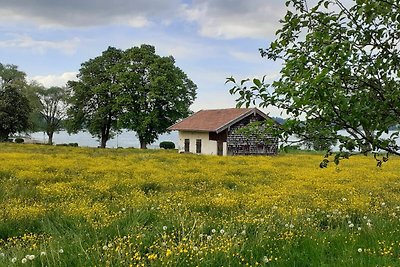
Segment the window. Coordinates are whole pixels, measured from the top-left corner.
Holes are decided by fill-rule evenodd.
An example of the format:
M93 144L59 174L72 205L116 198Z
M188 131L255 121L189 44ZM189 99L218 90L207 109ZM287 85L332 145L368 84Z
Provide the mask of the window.
M190 144L190 140L189 139L185 139L184 146L184 150L185 152L189 152Z
M196 139L196 153L201 153L201 139Z

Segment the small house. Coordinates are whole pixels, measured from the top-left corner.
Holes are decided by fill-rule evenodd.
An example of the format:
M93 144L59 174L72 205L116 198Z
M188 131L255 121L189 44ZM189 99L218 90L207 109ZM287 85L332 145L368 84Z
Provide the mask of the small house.
M256 108L230 108L227 109L200 110L189 117L169 127L168 130L175 130L179 132L179 143L178 148L180 153L191 153L213 155L273 155L277 154L278 144L278 139L266 135L261 138L254 135L244 135L236 131L252 122L263 121L270 118L264 113Z

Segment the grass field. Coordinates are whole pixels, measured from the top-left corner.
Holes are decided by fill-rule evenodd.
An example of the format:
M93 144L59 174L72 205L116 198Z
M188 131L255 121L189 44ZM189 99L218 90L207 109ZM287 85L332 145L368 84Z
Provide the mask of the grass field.
M6 144L0 144L0 266L400 266L400 159L394 157L378 169L372 157L356 157L341 163L338 167L331 165L325 170L318 167L323 156L312 154L284 154L274 157L227 157L184 155L166 151L124 149L110 150Z

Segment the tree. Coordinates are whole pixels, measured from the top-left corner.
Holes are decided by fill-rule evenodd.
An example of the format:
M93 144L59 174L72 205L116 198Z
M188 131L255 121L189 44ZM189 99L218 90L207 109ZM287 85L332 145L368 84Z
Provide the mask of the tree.
M117 121L121 111L118 101L118 96L121 92L121 85L117 81L119 64L122 56L122 51L113 47L109 47L102 55L83 63L78 76L79 81L69 81L68 85L71 90L72 95L70 101L71 106L68 111L68 115L67 128L69 132L76 132L85 127L94 136L99 138L101 148L105 148L107 141L111 138L113 133L119 130Z
M40 101L41 106L39 111L41 116L44 123L44 130L48 136L48 144L52 145L54 132L58 130L62 127L62 123L67 117L68 102L69 92L67 88L57 87L51 87L47 89L43 88L39 89L37 93Z
M145 149L147 145L155 141L158 135L166 132L168 127L178 120L187 116L190 114L189 107L195 99L197 86L193 83L181 69L175 66L175 60L171 57L162 57L156 54L154 46L148 45L142 45L139 47L134 47L125 51L122 61L123 69L120 74L120 80L123 85L124 95L123 101L125 109L122 121L123 126L136 132L139 139L141 148Z
M29 101L23 93L23 91L26 86L25 73L18 70L17 66L13 65L4 65L0 63L0 141L4 141L8 139L11 134L24 131L29 128L29 116L31 109L29 105Z
M302 140L312 140L316 138L329 141L338 140L340 148L333 161L338 165L340 158L347 158L357 150L362 153L381 150L400 156L400 148L395 139L400 135L398 131L387 137L390 126L400 124L400 53L399 49L400 31L400 3L394 0L355 0L350 7L339 0L321 0L311 8L306 0L290 0L285 2L289 9L281 21L282 27L277 32L277 39L266 49L260 49L261 56L283 63L279 79L273 82L271 87L262 79L254 79L252 85L247 85L248 80L237 83L234 78L228 78L227 82L233 82L232 94L238 93L238 105L254 103L259 100L262 107L275 106L287 112L291 117L285 124L271 131L285 140L292 134L297 134ZM325 167L329 160L325 159L321 167ZM345 130L347 134L339 134L339 130Z

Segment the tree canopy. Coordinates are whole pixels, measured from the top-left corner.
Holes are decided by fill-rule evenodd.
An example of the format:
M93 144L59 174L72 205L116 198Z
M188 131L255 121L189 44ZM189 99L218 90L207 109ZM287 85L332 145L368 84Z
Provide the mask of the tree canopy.
M194 101L197 87L182 70L175 66L175 60L171 57L162 57L156 54L154 46L148 45L128 49L124 51L110 47L100 56L83 63L78 76L79 81L70 81L68 85L72 91L71 106L68 113L70 117L68 124L69 131L74 132L86 127L92 135L98 137L101 141L101 147L106 147L106 143L113 134L124 128L132 130L136 132L142 148L156 140L159 134L165 133L168 127L178 120L187 116L190 112L189 107Z
M389 136L389 128L400 123L400 3L396 0L359 0L348 2L337 0L321 0L312 7L307 0L290 0L285 2L289 10L281 21L281 28L276 32L277 38L265 49L260 49L261 55L271 60L282 62L280 78L271 84L267 84L264 79L254 79L252 84L248 85L249 80L245 80L240 83L229 77L227 82L234 82L231 94L239 94L238 105L248 105L260 101L261 107L275 106L286 112L290 117L284 125L274 128L271 132L285 140L294 133L304 140L339 141L341 151L335 154L334 162L338 164L341 158L346 158L356 151L363 153L382 151L400 155L400 146L395 142L400 132L396 131ZM325 167L329 160L325 159L320 167ZM346 134L339 134L339 130L345 130ZM379 166L383 161L377 158Z
M123 58L121 76L121 81L124 86L124 93L123 102L126 107L123 118L122 123L125 128L135 131L139 139L141 148L146 148L146 145L155 141L159 134L165 133L168 127L180 119L188 116L190 112L189 107L195 99L197 86L193 83L181 69L175 66L175 60L171 57L162 57L156 54L154 46L148 45L143 45L139 47L134 47L126 50Z
M60 130L62 126L63 120L67 119L67 111L68 105L69 91L64 87L51 87L49 88L42 88L38 89L37 93L40 103L40 107L39 112L41 116L43 123L43 129L48 136L48 144L53 144L53 138L54 132Z
M27 85L25 78L25 73L18 70L17 66L13 65L4 65L0 63L0 141L7 140L11 134L14 134L19 132L26 131L29 127L29 114L31 110L28 99L24 94L23 91Z
M89 132L100 140L100 147L105 148L107 142L118 129L117 120L122 111L121 107L118 104L118 97L121 92L121 84L117 83L118 70L123 51L110 46L102 55L83 63L78 75L78 81L69 81L68 84L72 91L72 95L70 99L70 106L68 113L67 128L69 132L76 132L85 127Z

